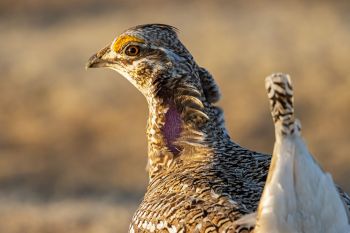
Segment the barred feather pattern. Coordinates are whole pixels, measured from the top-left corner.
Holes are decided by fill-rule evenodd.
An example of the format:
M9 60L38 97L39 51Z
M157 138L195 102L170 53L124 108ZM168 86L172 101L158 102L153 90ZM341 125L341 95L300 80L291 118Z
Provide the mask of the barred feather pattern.
M270 76L265 81L265 86L270 103L271 112L273 120L275 123L279 121L282 123L282 134L286 135L289 134L293 134L294 130L294 126L295 118L294 120L293 93L293 89L291 84L291 80L289 75L285 75L280 73L277 73Z
M243 215L254 212L257 208L267 176L271 156L246 149L231 140L225 128L223 113L221 109L213 104L220 99L220 93L216 83L208 71L198 65L190 53L177 37L177 32L173 27L162 24L149 24L133 27L123 32L121 36L138 39L130 42L116 38L111 45L91 57L87 67L107 67L117 71L129 80L147 99L149 110L147 125L149 185L142 201L134 216L130 225L130 232L248 232L252 229L248 226L237 224L236 220ZM130 44L139 45L140 53L136 56L127 56L124 51L113 51L114 47L125 48ZM173 139L174 133L170 131L171 141L167 136L166 130L170 129L169 124L175 128L181 128L180 133ZM113 43L123 42L116 47ZM96 65L97 61L103 64Z
M198 69L198 73L201 81L201 85L203 89L205 97L206 97L207 101L211 103L215 103L218 102L221 96L218 86L215 81L211 74L204 68L203 67L199 67Z

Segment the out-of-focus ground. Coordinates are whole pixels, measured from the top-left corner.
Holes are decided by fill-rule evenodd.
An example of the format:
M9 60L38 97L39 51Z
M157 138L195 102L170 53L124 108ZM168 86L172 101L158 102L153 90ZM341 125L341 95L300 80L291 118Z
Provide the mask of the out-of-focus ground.
M269 2L233 1L89 1L17 1L1 0L0 6L0 233L33 233L126 232L131 216L141 199L147 184L145 127L147 115L147 107L142 95L115 71L98 69L85 71L84 64L91 55L128 27L143 23L158 22L174 25L180 29L179 36L200 64L212 72L222 90L223 98L219 105L224 108L228 128L235 142L255 150L271 153L274 139L273 128L264 87L264 78L272 72L281 71L291 74L295 87L297 116L302 120L304 135L312 152L326 170L332 173L337 183L350 193L350 144L350 14L350 5L345 1L322 2L318 1Z

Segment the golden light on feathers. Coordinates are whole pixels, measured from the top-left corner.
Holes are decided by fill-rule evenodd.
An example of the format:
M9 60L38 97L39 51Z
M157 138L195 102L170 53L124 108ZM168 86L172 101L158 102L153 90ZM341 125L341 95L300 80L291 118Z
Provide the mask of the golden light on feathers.
M123 35L119 37L112 43L112 49L116 52L120 52L122 48L124 48L125 45L131 42L135 42L142 43L146 42L144 40L134 36L127 35Z

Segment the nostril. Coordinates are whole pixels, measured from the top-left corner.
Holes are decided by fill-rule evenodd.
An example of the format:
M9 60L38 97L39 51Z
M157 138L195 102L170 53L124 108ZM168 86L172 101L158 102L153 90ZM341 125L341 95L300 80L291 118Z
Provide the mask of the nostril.
M106 47L102 49L98 52L96 52L98 53L94 55L98 58L101 58L102 56L110 51L110 45L107 45Z

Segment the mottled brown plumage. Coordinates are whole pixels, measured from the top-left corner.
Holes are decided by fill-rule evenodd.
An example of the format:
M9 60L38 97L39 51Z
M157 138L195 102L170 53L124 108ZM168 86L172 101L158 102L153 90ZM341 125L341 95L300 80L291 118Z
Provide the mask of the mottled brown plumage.
M217 85L208 71L198 66L189 52L179 40L175 29L171 26L160 24L148 24L134 27L127 30L118 37L109 45L90 58L87 67L107 67L118 71L143 93L147 100L149 108L149 114L147 131L148 147L148 165L150 182L143 200L133 218L130 227L130 232L244 232L244 227L238 226L233 222L243 214L251 213L256 210L264 185L270 161L270 156L251 151L232 142L225 129L222 111L219 107L212 105L219 100L220 95Z

